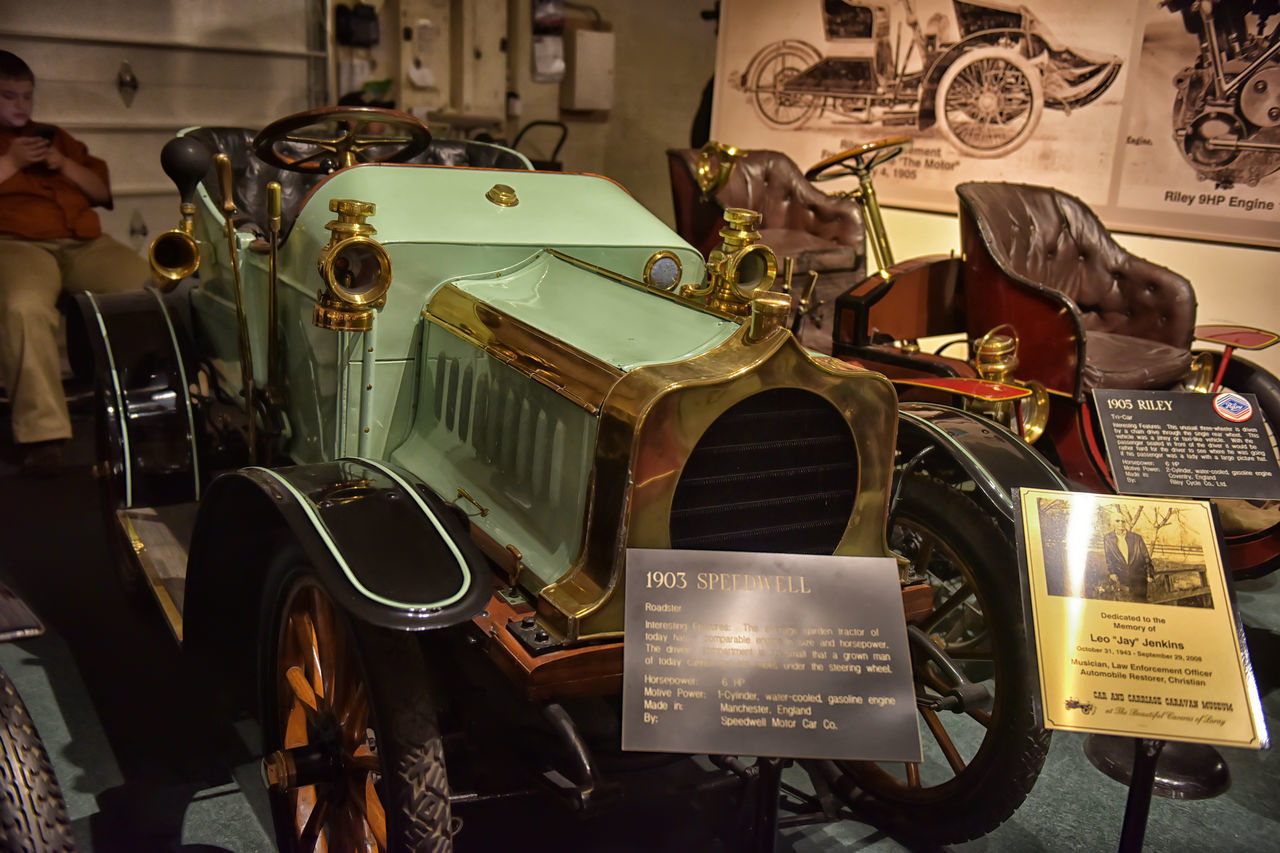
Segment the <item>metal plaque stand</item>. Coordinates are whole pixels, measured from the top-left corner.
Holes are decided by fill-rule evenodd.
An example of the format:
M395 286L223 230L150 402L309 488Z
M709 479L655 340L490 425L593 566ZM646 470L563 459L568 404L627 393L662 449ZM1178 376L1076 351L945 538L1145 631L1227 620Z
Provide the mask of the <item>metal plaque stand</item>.
M1218 751L1209 745L1141 738L1129 738L1094 734L1086 738L1084 750L1090 762L1109 777L1129 786L1129 791L1119 847L1120 853L1138 853L1142 848L1152 794L1172 799L1207 799L1225 792L1230 787L1230 776L1226 765Z

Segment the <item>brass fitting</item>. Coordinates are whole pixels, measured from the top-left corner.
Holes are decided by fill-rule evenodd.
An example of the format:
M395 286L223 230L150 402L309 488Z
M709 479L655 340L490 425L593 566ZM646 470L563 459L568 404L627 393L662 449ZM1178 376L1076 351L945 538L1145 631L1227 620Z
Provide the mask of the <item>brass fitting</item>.
M376 204L352 199L331 199L328 206L329 210L338 214L338 219L327 222L325 229L331 231L330 246L349 236L368 236L376 233L376 229L367 222L367 217L374 215L376 211Z
M980 339L974 353L974 368L983 379L999 382L1008 382L1019 364L1017 353L1017 337L1003 334L995 334L998 327Z
M763 339L775 330L786 326L791 307L791 301L788 295L776 293L763 293L754 297L750 304L750 319L745 339L746 343L754 343Z

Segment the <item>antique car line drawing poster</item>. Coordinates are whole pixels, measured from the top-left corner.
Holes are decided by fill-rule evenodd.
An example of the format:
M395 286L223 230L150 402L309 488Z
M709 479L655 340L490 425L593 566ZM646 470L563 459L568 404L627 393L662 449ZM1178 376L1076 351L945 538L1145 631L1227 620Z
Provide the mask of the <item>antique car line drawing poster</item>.
M915 149L876 172L877 189L884 204L948 212L956 210L955 185L965 181L1005 180L1049 185L1081 197L1111 228L1280 246L1280 129L1280 15L1267 14L1275 4L1236 0L1136 0L1014 4L988 0L807 0L783 4L760 0L725 0L721 17L711 138L740 147L781 149L804 169L832 154L878 138L911 136Z
M1130 98L1119 179L1113 193L1120 218L1142 215L1153 230L1177 232L1188 229L1229 239L1280 246L1280 110L1280 5L1274 1L1224 0L1197 3L1192 0L1167 0L1167 4L1144 4L1139 60L1133 86L1139 96Z
M1265 749L1269 741L1241 627L1233 612L1208 502L1024 489L1019 491L1019 544L1024 563L1028 609L1039 679L1039 702L1046 727Z

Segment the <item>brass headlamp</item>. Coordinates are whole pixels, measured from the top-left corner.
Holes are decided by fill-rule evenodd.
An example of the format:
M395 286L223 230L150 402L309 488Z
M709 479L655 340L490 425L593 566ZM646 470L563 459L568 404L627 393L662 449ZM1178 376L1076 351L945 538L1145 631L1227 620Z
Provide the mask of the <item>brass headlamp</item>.
M729 208L724 212L725 225L719 233L725 241L710 253L707 264L707 279L705 285L684 290L686 296L705 296L707 308L741 318L751 313L751 304L756 294L767 292L773 285L777 272L777 259L771 248L759 242L758 226L762 217L757 211L740 208Z
M321 250L318 259L318 268L326 289L319 292L313 315L313 321L318 327L340 331L367 331L372 325L373 311L382 307L392 279L392 263L386 249L371 236L377 232L366 220L376 212L375 204L351 199L332 199L328 208L339 216L324 227L331 232L330 242Z
M970 409L987 416L1021 434L1025 441L1033 443L1040 438L1046 428L1049 412L1049 399L1047 390L1040 382L1018 380L1014 375L1019 363L1017 352L1019 341L1016 330L1011 324L1001 324L988 331L974 346L972 365L981 379L1029 389L1032 393L1029 397L1014 401L995 401L971 400L968 405Z

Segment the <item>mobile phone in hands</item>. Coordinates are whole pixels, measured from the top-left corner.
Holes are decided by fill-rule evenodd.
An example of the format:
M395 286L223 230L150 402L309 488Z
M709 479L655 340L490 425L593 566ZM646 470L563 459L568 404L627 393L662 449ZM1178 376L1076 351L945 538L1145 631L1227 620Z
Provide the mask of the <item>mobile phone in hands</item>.
M29 131L28 135L40 137L51 143L57 132L57 128L51 125L38 124L32 126Z

